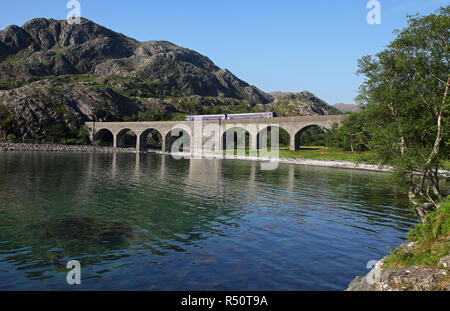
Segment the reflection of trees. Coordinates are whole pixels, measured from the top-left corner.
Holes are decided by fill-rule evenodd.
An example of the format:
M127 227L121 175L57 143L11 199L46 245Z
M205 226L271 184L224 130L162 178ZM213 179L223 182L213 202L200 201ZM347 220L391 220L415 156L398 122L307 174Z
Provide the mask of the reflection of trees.
M83 265L99 263L108 260L131 256L125 252L113 252L130 249L135 245L155 255L165 255L170 251L183 252L188 246L221 233L217 223L228 226L231 212L225 205L218 209L216 203L204 201L202 197L191 196L186 200L184 186L189 174L189 162L172 160L164 156L142 155L137 163L135 154L63 154L19 154L12 156L3 154L0 166L5 173L0 178L0 200L5 203L0 209L0 252L12 254L7 258L8 262L28 268L30 262L37 262L32 268L43 268L38 272L28 272L27 277L34 279L43 279L46 271L67 271L64 260L68 258L82 258ZM13 251L23 248L30 249L25 253ZM140 174L132 174L137 168Z
M280 164L278 169L274 171L262 171L257 168L254 180L249 182L249 176L251 176L251 166L248 162L226 161L222 173L225 184L235 186L227 188L242 189L234 194L229 194L229 198L235 198L254 209L255 202L264 199L262 211L269 209L269 212L283 217L291 215L301 222L309 212L316 211L328 219L335 221L345 221L347 225L353 222L359 222L381 226L400 228L406 231L410 229L410 225L413 215L407 207L407 199L405 195L395 189L387 188L382 182L387 176L386 174L374 172L294 165ZM249 185L253 185L255 191L249 192ZM296 205L299 209L292 209L291 205ZM253 197L249 196L253 192Z
M395 189L391 188L387 189L384 182L387 175L383 173L315 167L307 167L297 166L295 176L296 184L294 188L301 192L308 188L305 194L305 200L317 203L316 199L322 201L328 212L333 214L338 213L347 212L349 219L355 219L351 217L360 217L364 219L364 223L375 224L379 226L387 226L391 227L404 228L405 231L409 230L412 213L407 207L407 200L406 195ZM314 174L314 178L310 177Z
M124 154L0 154L0 214L0 258L24 270L29 279L44 279L48 271L67 271L64 264L70 259L81 259L84 265L105 264L113 260L131 256L136 249L143 250L149 255L164 256L172 252L182 252L215 236L227 234L227 228L240 226L249 213L253 215L252 221L258 221L260 214L267 214L271 217L285 217L286 222L308 223L309 212L315 209L326 218L336 221L348 221L347 225L354 225L356 217L363 219L356 221L402 228L410 215L408 211L389 207L404 205L406 197L382 186L374 187L369 182L382 174L346 170L286 165L281 164L276 171L261 171L258 162L219 160L173 160L170 156Z

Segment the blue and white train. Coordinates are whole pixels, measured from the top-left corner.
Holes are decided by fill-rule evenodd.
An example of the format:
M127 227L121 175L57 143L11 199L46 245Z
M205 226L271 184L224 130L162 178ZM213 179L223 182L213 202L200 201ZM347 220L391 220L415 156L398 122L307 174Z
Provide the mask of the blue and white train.
M205 115L187 116L185 117L185 121L190 121L211 120L223 120L228 119L226 120L241 119L254 119L269 118L273 118L273 113L271 112L264 112L262 113L252 113L234 114L212 115Z

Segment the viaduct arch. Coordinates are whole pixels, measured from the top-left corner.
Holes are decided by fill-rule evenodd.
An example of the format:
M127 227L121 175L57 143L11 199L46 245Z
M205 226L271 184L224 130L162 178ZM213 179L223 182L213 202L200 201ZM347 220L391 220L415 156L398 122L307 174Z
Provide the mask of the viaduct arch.
M348 115L323 115L318 116L282 117L267 119L246 119L214 121L203 121L200 131L201 137L198 137L196 125L197 122L185 121L136 122L85 122L90 131L92 141L100 140L104 146L108 142L107 137L110 142L112 137L112 146L115 148L123 147L126 142L122 141L125 133L134 133L136 136L136 152L147 152L147 146L146 139L151 129L156 131L162 136L162 152L169 152L176 138L172 137L172 130L175 128L179 135L183 134L190 147L184 146L184 151L195 152L195 142L199 142L204 143L206 138L203 135L203 129L211 124L216 126L221 132L216 134L220 139L219 147L223 150L226 142L227 132L236 130L240 128L248 132L250 148L252 150L256 150L261 146L260 142L263 133L270 127L278 127L284 130L289 134L290 140L290 150L298 150L300 147L300 135L306 129L312 126L318 126L325 129L331 129L334 123L341 125Z

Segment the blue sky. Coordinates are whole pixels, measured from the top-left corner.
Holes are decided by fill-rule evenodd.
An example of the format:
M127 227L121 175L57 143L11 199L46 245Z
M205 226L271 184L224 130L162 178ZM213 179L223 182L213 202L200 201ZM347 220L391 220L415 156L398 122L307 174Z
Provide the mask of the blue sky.
M353 103L363 78L356 76L357 60L364 55L378 53L393 39L392 30L406 26L406 15L415 13L428 14L442 6L450 4L450 0L381 0L381 25L369 25L365 19L369 11L366 7L368 0L280 0L276 1L256 0L227 1L209 0L174 0L154 1L150 0L134 1L80 0L83 17L141 41L154 40L166 40L187 48L195 50L207 56L220 67L228 69L240 78L265 91L296 91L309 90L330 104L341 102ZM65 19L68 12L66 0L12 1L2 0L0 4L0 30L12 24L20 25L33 18L40 17Z

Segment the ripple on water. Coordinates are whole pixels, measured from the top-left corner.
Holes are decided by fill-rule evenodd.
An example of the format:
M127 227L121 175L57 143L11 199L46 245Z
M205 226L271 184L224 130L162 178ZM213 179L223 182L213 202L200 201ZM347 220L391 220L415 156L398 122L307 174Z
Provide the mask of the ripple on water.
M3 203L0 209L0 289L68 289L65 283L65 263L71 259L79 259L85 272L83 289L111 290L337 290L344 289L354 276L365 273L367 261L383 257L387 251L386 245L397 245L406 238L406 232L417 220L405 207L406 198L392 189L369 185L384 175L376 173L281 164L275 172L261 171L256 162L209 160L188 160L176 161L166 156L123 154L63 154L17 153L13 155L0 154L0 199Z

